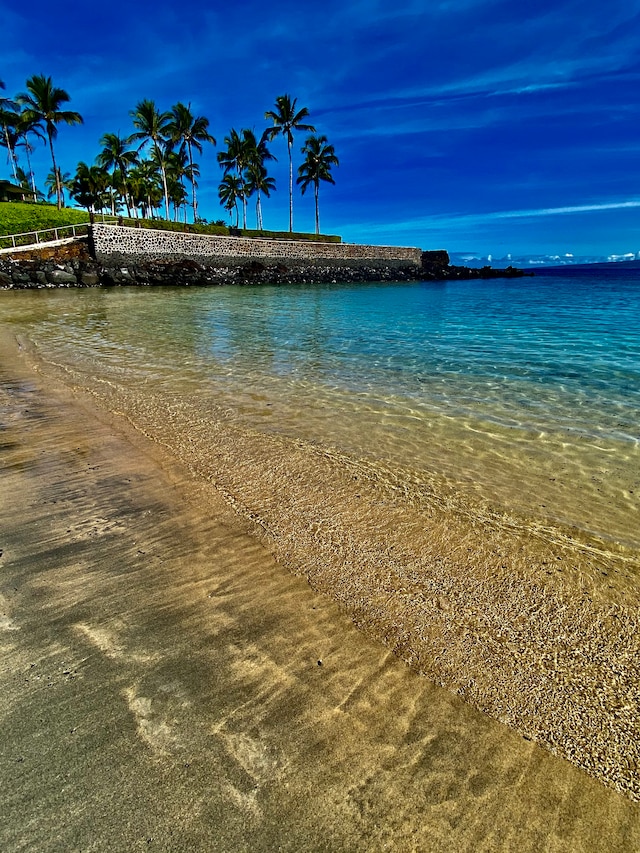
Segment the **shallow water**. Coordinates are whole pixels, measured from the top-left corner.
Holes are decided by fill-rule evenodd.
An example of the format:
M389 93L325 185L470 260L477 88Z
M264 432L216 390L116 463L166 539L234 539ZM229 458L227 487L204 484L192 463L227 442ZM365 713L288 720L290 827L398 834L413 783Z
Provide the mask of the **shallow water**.
M410 479L429 483L434 475L451 487L546 523L555 521L634 548L640 546L639 502L640 480L640 338L634 318L640 317L640 281L615 270L594 275L550 276L513 280L395 285L352 285L153 290L129 289L2 294L2 317L31 338L43 359L65 364L79 375L125 387L187 397L205 412L209 405L239 423L301 439L409 472Z
M3 327L37 355L38 369L86 392L166 449L214 494L212 514L221 496L281 563L339 602L356 624L431 680L636 799L640 799L638 725L640 721L640 534L638 530L640 345L633 321L640 313L640 289L632 280L543 279L435 284L183 289L131 289L0 293Z
M482 853L503 850L591 853L596 849L623 853L640 848L640 813L636 805L407 669L385 649L360 634L333 603L281 568L207 484L199 483L131 429L52 382L23 369L14 346L3 348L0 336L0 408L3 412L0 448L0 509L3 553L0 562L0 702L6 759L0 765L3 805L0 844L3 853L107 849L112 853L152 849L209 853L225 851L429 850Z

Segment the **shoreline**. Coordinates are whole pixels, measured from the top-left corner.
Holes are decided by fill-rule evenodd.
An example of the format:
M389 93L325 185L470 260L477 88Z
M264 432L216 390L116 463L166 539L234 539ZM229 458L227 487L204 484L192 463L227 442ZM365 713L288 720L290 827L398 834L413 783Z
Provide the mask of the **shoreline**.
M96 259L85 238L63 245L22 250L15 256L0 256L0 290L113 287L120 286L171 287L274 284L329 284L339 282L404 282L489 279L494 278L519 278L532 274L516 268L496 269L485 267L478 269L450 265L447 251L426 251L421 253L421 262L414 264L368 259L346 263L336 259L321 259L306 261L258 256L246 258L195 259L180 255L151 258L114 255Z
M200 484L209 483L283 566L305 577L314 588L337 601L357 626L431 680L462 696L470 704L637 799L637 705L628 695L629 685L638 684L637 603L616 596L616 578L627 574L622 558L550 539L543 531L522 529L517 520L427 489L412 489L401 473L374 469L332 451L281 436L267 435L227 423L223 413L199 412L183 399L163 399L134 388L128 392L98 383L88 390L99 407L119 414L166 453L186 467ZM82 378L41 363L39 368L81 391Z
M200 478L211 482L283 566L306 578L314 589L337 601L359 628L383 643L421 675L461 696L466 701L635 799L640 799L640 780L636 772L640 746L637 741L638 707L635 685L640 684L640 628L636 603L612 598L608 579L627 572L625 564L586 548L579 553L519 528L510 517L463 505L437 494L408 489L400 472L397 480L331 451L286 438L199 420L201 415L159 399L142 401L117 395L117 406L141 432L168 450Z
M3 340L2 397L7 414L2 451L3 479L2 640L11 667L2 670L2 716L12 740L5 742L2 783L6 801L2 836L5 851L32 848L44 851L101 845L122 852L154 845L179 851L340 849L537 850L591 851L606 841L608 851L631 850L640 843L640 817L635 804L408 669L386 650L354 628L337 605L285 570L247 531L257 523L229 508L218 487L189 472L179 460L93 399L31 367Z

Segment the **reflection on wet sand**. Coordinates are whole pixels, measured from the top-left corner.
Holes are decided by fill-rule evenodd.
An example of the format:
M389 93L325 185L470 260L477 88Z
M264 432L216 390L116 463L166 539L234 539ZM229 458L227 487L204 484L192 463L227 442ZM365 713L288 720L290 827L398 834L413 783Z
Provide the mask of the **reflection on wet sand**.
M6 665L0 674L4 743L0 784L5 795L0 835L2 850L139 849L204 850L630 850L640 846L638 805L407 668L382 646L354 628L340 607L283 568L253 534L260 530L271 551L299 570L303 552L312 583L333 593L367 630L390 629L386 640L401 654L412 647L412 630L400 616L425 618L422 633L465 657L501 645L482 585L513 604L522 575L510 585L506 574L481 578L491 551L495 572L506 555L492 552L505 530L471 561L459 557L477 541L441 526L438 506L415 509L442 556L427 554L425 565L408 562L419 519L400 511L387 484L359 480L356 466L326 483L330 494L308 491L309 448L260 444L257 436L214 433L203 458L187 455L187 445L200 446L200 435L173 444L183 425L170 430L172 454L56 383L33 374L5 348L2 402L5 413L0 454L2 473L1 642ZM558 572L538 588L541 626L564 601ZM141 430L159 429L160 410L134 410L132 399L118 401ZM594 571L584 584L583 617L602 602ZM528 634L516 620L504 642L507 661ZM331 458L318 450L313 471L318 481L335 472ZM370 580L371 599L350 597L361 574ZM385 575L374 558L375 535L385 542ZM498 672L486 671L485 695L491 696ZM627 625L622 609L611 603L605 613ZM288 535L276 518L293 513ZM394 530L407 552L395 558ZM360 524L358 538L346 538L351 522ZM568 662L568 636L556 650ZM608 633L598 648L607 657ZM531 563L525 546L521 571ZM346 482L359 484L355 499ZM416 589L424 595L416 611ZM427 656L412 662L422 669Z

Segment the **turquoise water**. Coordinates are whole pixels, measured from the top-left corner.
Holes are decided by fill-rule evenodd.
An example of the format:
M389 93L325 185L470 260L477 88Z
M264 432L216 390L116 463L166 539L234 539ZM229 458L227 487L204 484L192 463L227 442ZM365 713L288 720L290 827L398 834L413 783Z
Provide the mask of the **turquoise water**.
M43 358L66 366L85 378L191 400L192 405L257 429L282 433L402 470L416 481L435 477L499 505L572 526L635 547L640 543L637 505L640 486L640 273L614 268L585 273L576 272L522 279L439 283L165 289L129 289L0 293L2 319L21 329L36 345Z

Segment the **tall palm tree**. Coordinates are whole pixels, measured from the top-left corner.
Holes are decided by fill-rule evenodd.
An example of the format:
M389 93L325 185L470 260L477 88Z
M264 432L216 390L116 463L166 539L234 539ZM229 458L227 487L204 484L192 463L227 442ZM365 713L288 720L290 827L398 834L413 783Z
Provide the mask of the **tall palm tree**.
M230 212L235 209L236 218L234 227L238 227L239 213L237 203L239 199L243 199L244 193L244 185L240 178L234 175L227 173L219 185L218 196L225 209Z
M334 184L336 184L331 174L331 167L340 163L335 153L334 146L329 144L325 135L319 136L309 136L301 150L306 157L298 171L297 183L301 185L302 195L311 184L314 188L315 208L315 220L316 234L320 234L319 223L319 206L318 202L319 190L319 184L321 180Z
M160 112L152 100L145 99L138 103L134 111L130 112L136 132L131 135L130 140L141 140L140 149L150 142L160 168L164 195L166 219L169 220L169 203L165 164L165 151L168 139L168 130L171 119L169 112Z
M27 159L29 180L35 201L38 195L31 160L31 154L35 150L29 138L31 133L46 144L46 139L37 122L32 118L30 118L24 110L19 114L16 130L20 141L18 145L24 147Z
M0 145L7 148L7 162L11 167L15 182L19 182L17 172L18 167L16 149L19 139L17 129L18 113L7 107L0 107L0 121L2 124L3 132L0 141ZM5 99L6 104L9 99Z
M208 132L209 120L204 117L194 117L191 111L191 103L186 106L179 102L170 109L171 119L168 127L169 139L173 145L179 144L180 150L186 149L191 170L193 175L193 151L194 147L201 154L203 150L202 142L208 142L216 146L216 139ZM196 182L192 180L192 202L194 223L197 219L197 211Z
M228 136L224 137L224 142L226 149L218 153L217 158L223 170L226 177L231 171L235 170L237 179L240 189L238 193L237 198L241 199L243 207L243 227L247 228L246 219L246 193L244 185L244 171L248 162L248 147L245 140L244 131L242 137L236 130L232 128Z
M268 138L272 139L279 135L283 135L287 142L289 161L289 192L290 202L289 231L293 232L293 171L292 158L293 130L315 133L315 127L302 122L309 114L308 108L304 107L296 111L297 98L291 99L290 95L284 94L276 98L275 110L265 111L265 119L272 120L274 126L267 131Z
M122 139L119 133L105 133L100 140L102 149L97 158L97 164L106 169L110 169L112 173L112 184L114 188L119 184L124 186L124 197L128 215L131 218L131 210L126 185L127 173L129 168L135 164L137 157L136 152L127 149L128 141ZM116 178L116 172L120 172L121 178L119 183Z
M83 120L80 114L75 111L61 109L62 105L70 100L69 94L63 89L54 86L51 78L43 75L34 75L26 81L27 92L19 94L16 98L17 102L23 107L26 117L31 121L44 128L48 138L53 168L53 173L57 180L59 171L55 158L53 142L58 133L57 124L64 123L69 125L82 124ZM59 210L62 206L62 187L58 181L57 186L57 204Z
M257 195L256 208L257 228L262 229L262 216L261 193L269 196L271 190L275 188L275 180L267 175L267 171L264 165L265 161L276 159L267 147L267 132L263 133L259 141L252 129L242 129L242 154L244 166L243 177L246 199L254 193Z

